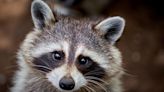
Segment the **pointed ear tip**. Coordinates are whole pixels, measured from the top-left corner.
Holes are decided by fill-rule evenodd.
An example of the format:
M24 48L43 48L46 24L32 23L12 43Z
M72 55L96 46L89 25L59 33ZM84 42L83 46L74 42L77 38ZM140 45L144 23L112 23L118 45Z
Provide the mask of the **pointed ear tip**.
M32 5L33 7L36 3L37 4L41 2L41 0L33 0Z
M43 3L43 1L41 0L33 0L32 4L33 2L33 4L36 3Z
M35 11L40 10L42 11L50 7L43 1L41 0L33 0L32 4L31 5L31 13L33 14Z
M38 6L45 5L44 1L40 0L33 0L31 7L32 7L32 8L36 6L37 7Z
M31 10L32 10L37 7L40 3L40 0L34 0L31 5Z
M116 16L112 18L118 20L120 20L125 26L125 19L123 17L119 16Z
M115 19L123 21L124 21L126 20L122 17L120 16L113 16L115 17L111 17L111 19Z

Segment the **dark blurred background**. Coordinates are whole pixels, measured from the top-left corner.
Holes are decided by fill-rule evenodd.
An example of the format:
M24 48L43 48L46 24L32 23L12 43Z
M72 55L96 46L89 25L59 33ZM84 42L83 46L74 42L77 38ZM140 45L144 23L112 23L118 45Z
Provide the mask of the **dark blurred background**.
M122 51L123 57L123 65L125 69L126 73L123 78L123 85L125 89L125 92L164 92L164 3L160 0L115 0L114 4L110 4L110 7L105 10L111 16L118 15L124 17L126 20L126 26L125 31L120 41L116 44L118 48ZM30 6L31 0L0 0L0 92L7 92L11 85L11 78L13 75L16 68L17 70L16 61L16 53L19 47L25 36L28 32L32 30L33 25L31 20L30 11Z

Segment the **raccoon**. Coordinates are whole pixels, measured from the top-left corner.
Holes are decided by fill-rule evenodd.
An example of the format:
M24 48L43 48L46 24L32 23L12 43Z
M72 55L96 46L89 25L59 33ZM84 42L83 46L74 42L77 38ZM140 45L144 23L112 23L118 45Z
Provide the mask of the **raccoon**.
M60 13L63 15L76 16L92 16L90 17L94 16L101 15L105 12L106 12L107 7L109 8L114 2L116 0L43 0L46 2L50 5L52 6L53 11Z
M14 85L11 89L11 92L122 92L121 82L120 79L123 73L122 64L121 53L114 45L115 43L120 37L122 35L125 24L125 20L121 17L118 16L106 18L106 19L102 18L92 19L86 18L68 17L56 14L54 14L46 3L40 0L36 0L32 2L31 8L32 18L35 27L34 30L27 35L20 48L17 55L19 68L14 78Z

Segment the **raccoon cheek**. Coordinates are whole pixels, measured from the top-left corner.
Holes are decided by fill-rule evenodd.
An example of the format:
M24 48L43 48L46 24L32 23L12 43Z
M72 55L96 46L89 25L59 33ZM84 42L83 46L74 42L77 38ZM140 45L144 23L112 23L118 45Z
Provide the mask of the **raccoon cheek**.
M100 82L97 80L94 79L98 79L102 79L106 77L104 76L108 76L106 74L106 70L101 66L97 63L96 62L92 62L92 65L88 68L79 68L79 71L83 74L87 81L89 79L90 80L91 78L91 81L93 77L94 78L93 80L96 81Z
M56 88L61 91L62 91L62 90L59 85L60 80L67 74L66 69L66 65L62 65L64 66L61 66L55 69L48 73L47 73L46 77L51 84Z
M47 73L51 71L51 67L49 67L47 62L45 62L45 59L44 59L40 57L41 58L35 58L32 62L31 66L36 69L44 72Z
M74 69L71 73L71 75L75 82L75 86L74 90L77 90L81 88L82 87L87 84L87 81L84 76L78 69Z

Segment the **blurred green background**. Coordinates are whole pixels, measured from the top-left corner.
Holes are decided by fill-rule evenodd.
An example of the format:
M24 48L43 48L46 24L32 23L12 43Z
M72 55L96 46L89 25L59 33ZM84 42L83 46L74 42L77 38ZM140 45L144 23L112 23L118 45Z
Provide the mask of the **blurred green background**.
M116 44L118 48L122 51L123 57L123 65L125 69L126 73L123 78L123 85L125 89L125 92L164 92L164 3L160 0L115 0L115 3L111 4L105 11L111 16L118 15L124 17L126 20L126 26L125 31L120 41ZM11 77L13 76L14 72L17 68L16 62L16 53L19 47L25 36L28 32L32 30L33 26L31 19L30 12L30 8L31 0L0 0L0 92L7 92L11 86Z

